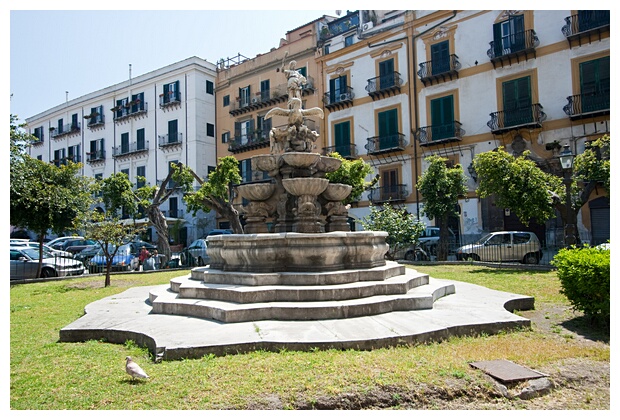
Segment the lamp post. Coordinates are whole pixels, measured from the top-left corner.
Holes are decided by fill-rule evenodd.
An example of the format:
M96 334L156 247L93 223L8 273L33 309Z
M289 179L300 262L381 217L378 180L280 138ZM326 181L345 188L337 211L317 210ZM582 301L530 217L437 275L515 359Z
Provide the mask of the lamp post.
M566 216L564 230L564 242L567 247L576 244L576 216L572 208L571 186L573 181L572 178L574 156L568 144L566 144L559 156L560 164L562 168L564 177L563 182L566 188Z

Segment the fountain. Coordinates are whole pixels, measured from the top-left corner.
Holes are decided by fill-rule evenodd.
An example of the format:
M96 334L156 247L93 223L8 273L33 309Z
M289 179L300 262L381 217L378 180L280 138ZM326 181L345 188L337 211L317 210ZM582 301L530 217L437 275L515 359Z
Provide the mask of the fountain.
M301 109L301 90L304 80L292 60L287 69L289 100L287 109L273 108L264 118L280 115L288 117L287 128L273 128L270 133L271 153L251 157L253 169L269 173L270 181L237 186L237 192L248 202L242 208L246 233L208 237L209 266L193 268L188 276L173 278L168 285L150 288L146 302L140 290L130 290L116 297L88 305L87 315L60 331L61 342L104 338L111 342L124 342L127 338L149 347L157 359L174 359L250 351L255 349L370 348L444 337L451 334L446 327L458 325L449 331L495 332L503 325L520 326L529 324L517 316L505 317L507 302L520 302L512 308L527 309L529 300L519 296L494 298L501 308L496 312L506 319L498 322L496 313L488 323L477 313L469 315L476 302L465 299L463 308L457 305L455 312L442 312L450 321L440 323L430 310L439 299L455 294L454 282L429 280L429 276L395 262L385 260L387 232L351 232L348 223L348 206L342 203L351 194L351 186L329 182L325 175L338 169L340 160L313 152L318 134L303 123L306 116L324 116L320 108ZM419 328L420 323L430 326L431 333ZM469 295L481 297L485 293L475 290Z

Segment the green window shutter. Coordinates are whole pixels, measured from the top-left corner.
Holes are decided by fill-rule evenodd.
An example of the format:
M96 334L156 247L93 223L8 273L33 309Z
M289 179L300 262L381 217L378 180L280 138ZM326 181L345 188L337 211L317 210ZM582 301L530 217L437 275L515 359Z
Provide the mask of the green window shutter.
M137 149L140 150L144 150L146 149L145 144L145 130L146 129L142 128L137 130L136 134L137 140Z
M504 124L501 126L506 127L529 123L533 121L530 76L509 81L503 83L502 87L503 91L503 104L504 106L503 117Z
M334 137L335 151L341 155L342 157L346 157L350 156L350 151L349 147L351 142L350 135L350 121L345 121L334 126Z
M383 89L388 88L394 86L394 59L389 59L379 63L379 82L378 89Z
M433 75L448 72L450 69L449 45L449 41L445 41L431 46L431 69Z
M178 128L178 120L171 120L169 121L168 122L168 129L169 143L173 143L177 142L178 136L178 132L177 134Z
M431 139L434 141L454 136L454 100L452 95L435 99L431 101Z
M493 35L494 55L495 57L499 57L503 55L503 48L502 35L501 24L503 23L499 22L501 23L495 23L493 26Z

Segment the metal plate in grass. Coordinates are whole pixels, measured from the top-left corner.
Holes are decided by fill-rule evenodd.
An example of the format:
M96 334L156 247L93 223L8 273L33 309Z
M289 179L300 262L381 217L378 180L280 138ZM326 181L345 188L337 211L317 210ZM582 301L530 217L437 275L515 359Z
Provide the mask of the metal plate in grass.
M496 379L502 382L512 382L539 378L549 376L545 374L517 364L507 360L493 360L491 361L483 361L470 363L470 366L481 370Z

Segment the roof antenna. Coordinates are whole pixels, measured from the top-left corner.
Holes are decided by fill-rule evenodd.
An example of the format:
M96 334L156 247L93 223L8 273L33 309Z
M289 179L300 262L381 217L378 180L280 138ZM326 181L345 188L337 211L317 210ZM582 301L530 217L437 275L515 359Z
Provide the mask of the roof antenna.
M131 72L132 68L131 70L132 65L130 63L129 65L129 80L131 85L131 82L132 76Z
M66 91L65 94L66 92L66 103L68 103L68 93L70 92Z

